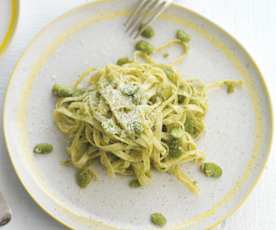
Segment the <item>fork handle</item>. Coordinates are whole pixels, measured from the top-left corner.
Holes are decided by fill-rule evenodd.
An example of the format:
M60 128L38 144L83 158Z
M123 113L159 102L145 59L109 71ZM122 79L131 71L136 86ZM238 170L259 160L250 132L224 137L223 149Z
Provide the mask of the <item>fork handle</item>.
M11 218L11 211L7 204L7 203L4 198L2 194L0 192L0 226L3 226L10 222Z

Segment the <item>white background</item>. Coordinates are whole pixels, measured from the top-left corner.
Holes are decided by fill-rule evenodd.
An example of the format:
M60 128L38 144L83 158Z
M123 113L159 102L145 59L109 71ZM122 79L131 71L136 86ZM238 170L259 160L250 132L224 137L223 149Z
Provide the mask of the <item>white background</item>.
M276 0L178 0L177 2L184 4L187 7L205 16L221 26L237 38L251 54L256 61L265 77L268 86L269 86L272 99L276 102ZM4 94L10 74L18 58L31 39L43 26L56 17L73 7L82 3L89 2L86 0L21 0L20 18L16 34L11 45L7 51L0 59L0 104L1 112L3 107ZM276 169L274 162L276 162L276 157L274 153L276 149L274 144L269 161L265 169L264 173L253 192L242 207L230 218L225 221L218 229L231 230L272 230L276 229ZM4 194L10 205L13 211L13 221L3 228L4 230L13 229L43 230L44 229L63 229L65 228L53 220L36 205L25 191L15 174L9 159L4 143L2 131L0 131L0 191Z

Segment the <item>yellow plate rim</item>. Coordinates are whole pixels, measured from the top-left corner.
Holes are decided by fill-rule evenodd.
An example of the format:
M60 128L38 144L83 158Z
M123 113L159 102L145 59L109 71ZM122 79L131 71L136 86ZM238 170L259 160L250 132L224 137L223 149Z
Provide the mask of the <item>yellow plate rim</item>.
M3 41L0 45L0 55L3 54L8 47L11 42L12 39L14 35L17 28L19 15L20 9L20 5L19 0L11 0L11 17L8 28L7 32L4 37L3 40Z

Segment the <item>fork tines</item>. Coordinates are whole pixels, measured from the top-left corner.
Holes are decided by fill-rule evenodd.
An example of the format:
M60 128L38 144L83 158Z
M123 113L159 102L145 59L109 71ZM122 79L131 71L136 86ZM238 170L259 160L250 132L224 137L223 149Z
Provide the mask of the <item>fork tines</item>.
M139 35L141 31L162 13L167 7L171 1L165 0L141 0L137 6L130 15L126 22L125 21L126 32L129 33L130 37L132 37L136 39Z

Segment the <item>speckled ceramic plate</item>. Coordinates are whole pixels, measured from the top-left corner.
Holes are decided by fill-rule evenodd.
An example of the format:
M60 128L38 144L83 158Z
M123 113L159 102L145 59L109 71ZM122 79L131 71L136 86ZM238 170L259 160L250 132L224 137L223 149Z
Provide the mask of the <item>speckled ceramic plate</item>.
M34 39L15 68L6 96L4 118L5 137L10 155L16 171L26 189L33 198L46 212L65 225L75 229L136 229L145 230L154 228L149 219L151 212L162 212L168 219L165 229L201 229L214 227L238 208L252 189L261 173L269 153L272 133L272 112L267 90L260 72L246 51L228 34L206 19L178 5L172 5L153 26L157 35L151 40L156 46L175 36L176 29L182 28L192 35L190 52L184 63L176 67L185 75L201 79L206 83L224 79L242 79L245 86L229 96L224 90L217 90L209 93L209 110L206 119L206 133L198 142L199 148L206 152L208 160L216 162L223 167L224 175L216 180L204 177L197 169L189 165L183 167L197 181L201 189L199 195L192 194L170 175L154 173L152 183L144 188L132 189L127 186L129 178L123 177L108 178L103 170L99 169L99 180L82 191L76 184L74 178L74 169L62 166L60 162L66 158L66 141L54 125L52 115L55 100L51 94L51 87L56 82L70 84L88 67L102 67L107 64L113 63L120 57L130 55L133 50L134 43L124 32L123 24L135 2L130 0L106 0L93 2L72 10L49 25L40 33ZM54 146L54 153L44 156L37 156L32 153L33 145L41 142L51 142Z
M0 55L4 52L8 45L12 37L15 30L18 18L19 6L19 1L17 0L0 0Z

